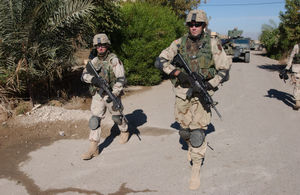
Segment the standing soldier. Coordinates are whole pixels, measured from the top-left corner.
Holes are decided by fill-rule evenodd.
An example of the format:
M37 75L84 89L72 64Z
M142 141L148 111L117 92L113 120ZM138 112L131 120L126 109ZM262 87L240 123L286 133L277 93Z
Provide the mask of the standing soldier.
M289 57L287 64L287 66L280 72L279 77L282 79L287 80L288 78L287 72L292 66L292 70L293 74L292 77L292 81L294 85L294 90L293 92L296 103L295 104L294 109L297 110L300 108L300 54L299 50L300 48L300 43L299 43L295 45L294 45L293 49Z
M82 160L88 160L98 155L99 154L98 145L100 141L101 124L101 120L104 119L107 108L112 115L112 119L118 126L120 130L120 143L127 143L129 135L128 130L128 126L126 122L122 116L119 111L116 110L111 99L101 87L102 84L100 80L96 77L88 73L86 67L82 74L82 80L87 83L91 83L90 90L93 94L91 108L92 116L89 121L90 135L89 134L90 146L88 152L82 155ZM93 44L97 51L97 56L92 59L91 62L94 67L101 77L106 80L111 88L112 92L116 97L120 98L122 94L125 81L124 67L122 63L115 54L110 52L109 48L111 44L106 34L96 34L93 39Z
M231 65L230 59L226 55L218 38L210 38L210 33L206 31L206 29L208 22L205 11L199 10L191 10L187 16L186 20L186 24L189 30L189 33L178 39L172 42L170 46L161 52L155 63L156 67L162 70L169 75L172 80L176 97L175 104L175 119L181 126L179 133L180 137L187 141L189 146L188 153L188 160L192 162L192 171L189 186L190 190L195 190L199 188L200 184L200 168L206 152L207 144L205 138L205 131L210 123L211 121L211 110L207 106L202 104L200 99L194 94L191 96L187 96L188 91L191 86L190 78L184 70L176 68L171 64L174 57L179 53L180 53L188 64L191 70L197 74L201 73L205 78L206 90L211 94L217 90L218 85L226 79Z

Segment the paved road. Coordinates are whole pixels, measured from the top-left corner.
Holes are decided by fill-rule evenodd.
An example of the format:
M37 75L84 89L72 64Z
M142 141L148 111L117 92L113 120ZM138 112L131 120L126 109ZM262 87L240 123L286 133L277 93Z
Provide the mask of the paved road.
M222 122L213 112L213 124L209 127L210 132L207 137L209 144L212 149L208 149L205 161L201 171L201 188L197 191L188 191L188 182L190 174L190 166L186 159L186 146L180 142L173 117L174 95L169 81L142 93L132 95L124 99L125 112L132 123L132 129L140 132L141 141L136 136L132 136L128 144L122 145L118 144L118 136L113 140L102 140L100 156L89 161L83 161L78 157L87 149L88 143L86 139L78 140L61 140L30 153L30 160L20 163L19 168L28 175L35 187L27 188L28 192L22 184L6 179L0 179L0 194L30 194L38 192L38 194L108 194L112 195L123 194L175 195L190 194L222 195L249 194L279 194L300 194L300 153L299 149L300 125L300 111L292 110L291 101L292 86L288 83L284 83L278 78L277 61L251 53L251 63L233 63L230 80L224 84L214 97L219 103L217 107L223 117Z

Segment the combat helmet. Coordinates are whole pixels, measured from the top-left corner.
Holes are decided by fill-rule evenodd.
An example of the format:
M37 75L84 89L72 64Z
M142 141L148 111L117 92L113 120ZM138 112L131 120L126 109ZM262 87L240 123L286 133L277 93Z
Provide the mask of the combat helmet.
M111 43L109 39L106 34L102 33L98 34L96 34L93 39L93 44L94 46L100 44L106 44L111 45Z
M207 26L208 22L207 17L205 12L202 10L191 10L188 14L186 18L186 24L187 24L193 21L198 22L204 22Z

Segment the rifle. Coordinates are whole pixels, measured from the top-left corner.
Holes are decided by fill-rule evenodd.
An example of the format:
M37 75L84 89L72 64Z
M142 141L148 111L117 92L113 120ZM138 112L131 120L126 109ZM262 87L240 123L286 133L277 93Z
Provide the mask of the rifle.
M191 78L192 84L191 82L192 87L188 90L187 94L191 94L187 96L191 96L193 92L196 94L200 101L202 100L205 107L210 108L210 107L213 108L221 120L222 118L222 117L215 106L217 105L217 102L214 102L212 98L208 93L206 89L206 85L204 81L204 77L202 74L198 74L194 72L192 72L190 68L180 53L178 53L173 59L172 64L180 68L183 68L186 72L192 79Z
M123 113L123 106L119 100L117 98L111 91L109 86L105 79L104 79L101 77L99 75L91 62L90 60L86 66L86 69L88 73L94 76L98 79L101 80L102 85L101 87L107 94L111 99L116 107L114 108L119 111L120 115L124 118L125 121L128 125L128 121L127 119Z

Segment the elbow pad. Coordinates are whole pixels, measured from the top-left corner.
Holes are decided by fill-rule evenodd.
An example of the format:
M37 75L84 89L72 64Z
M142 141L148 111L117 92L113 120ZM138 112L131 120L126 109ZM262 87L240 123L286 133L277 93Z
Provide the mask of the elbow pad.
M167 63L167 60L163 58L157 57L154 64L156 68L157 68L162 71L163 69L163 65L166 61Z

